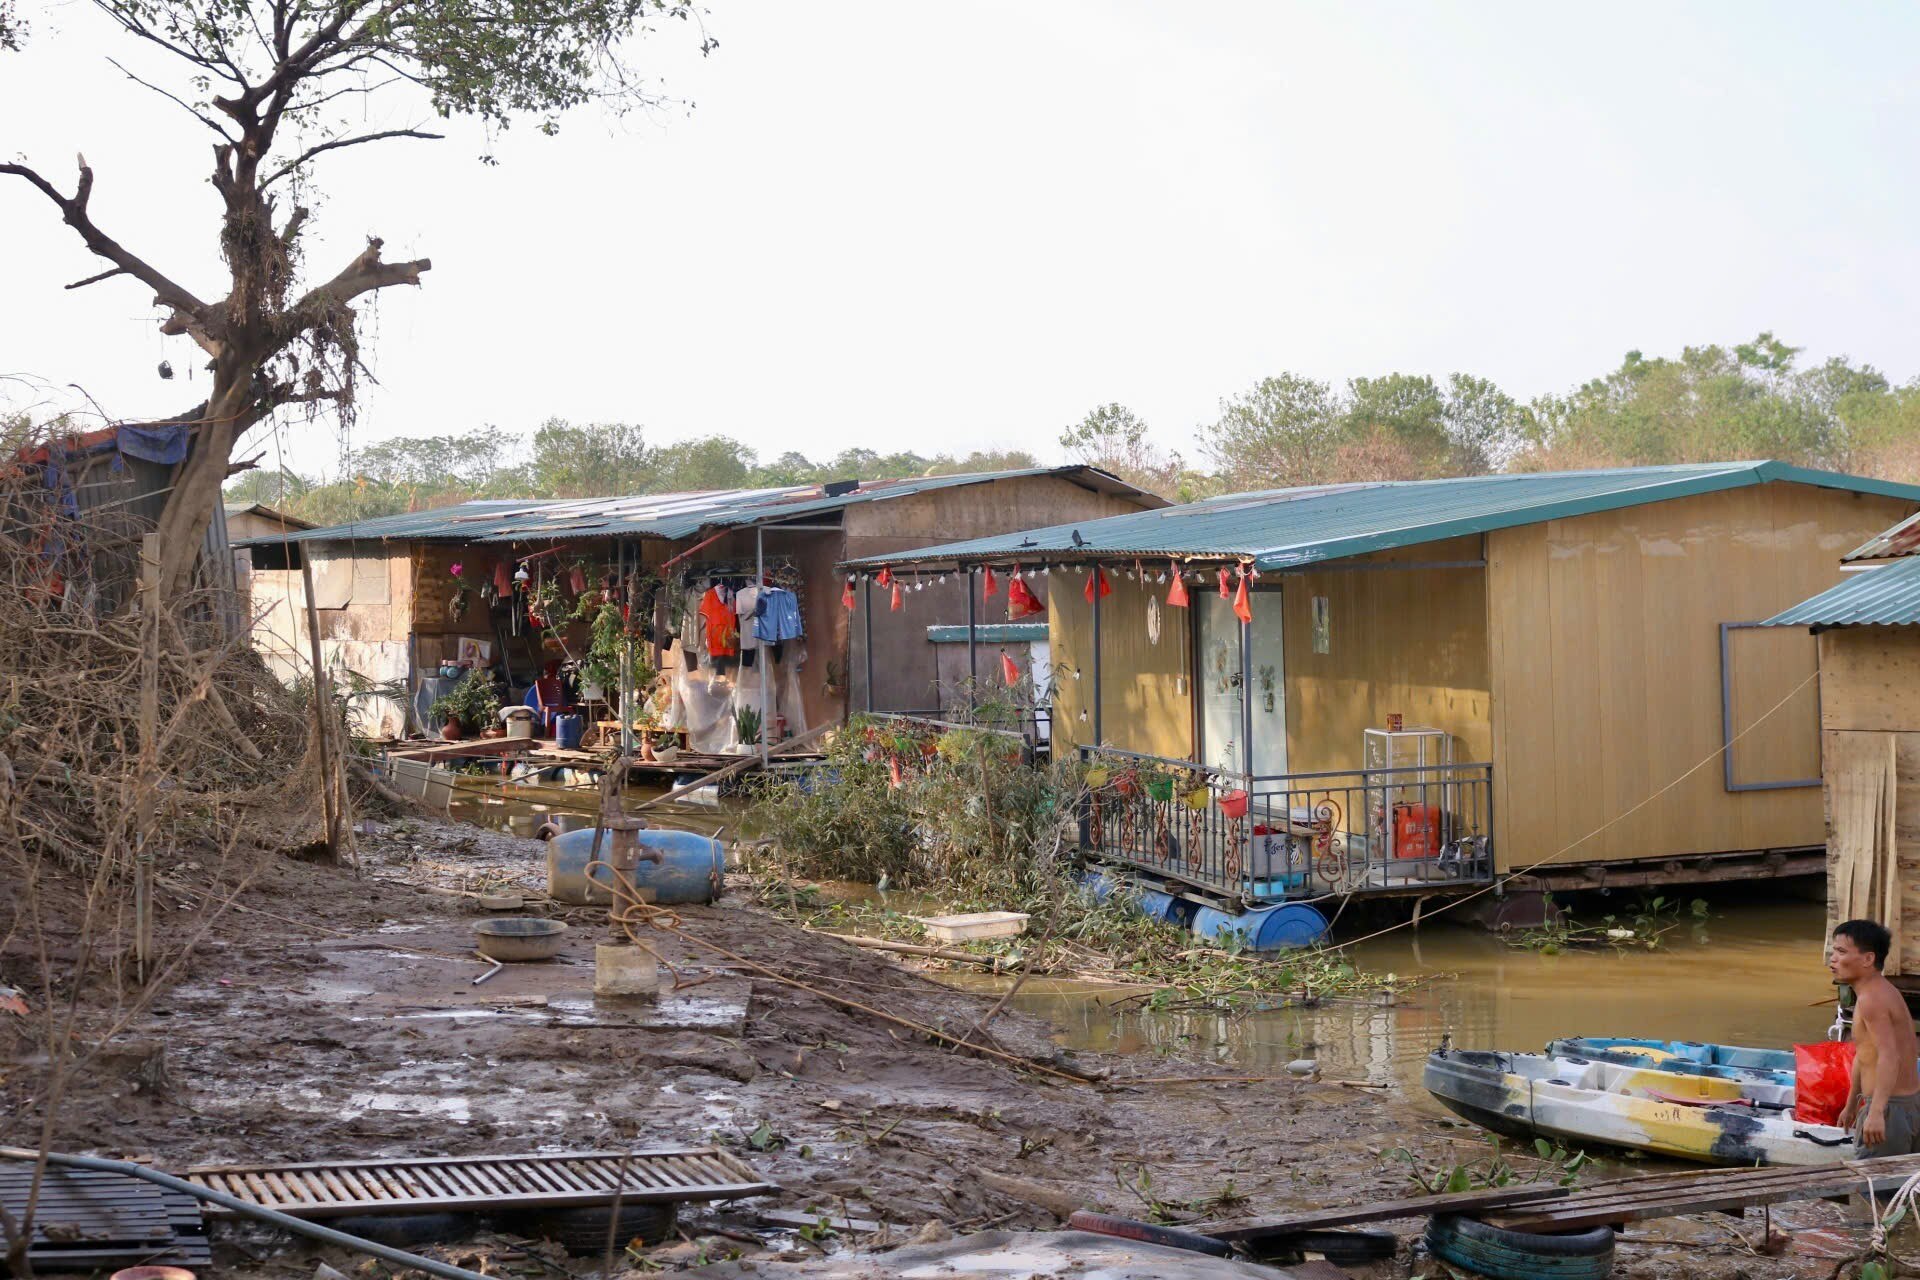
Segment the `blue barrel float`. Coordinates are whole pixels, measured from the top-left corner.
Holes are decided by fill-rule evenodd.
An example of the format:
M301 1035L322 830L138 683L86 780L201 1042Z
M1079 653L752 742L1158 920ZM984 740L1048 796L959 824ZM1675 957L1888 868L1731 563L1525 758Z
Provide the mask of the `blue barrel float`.
M579 750L584 737L585 717L581 714L562 714L554 717L555 733L558 747L563 750Z
M1083 890L1101 902L1118 892L1132 890L1143 915L1188 929L1205 940L1226 945L1238 934L1240 948L1252 951L1273 951L1311 946L1323 940L1330 926L1322 912L1305 903L1288 903L1236 913L1200 905L1170 893L1100 871L1088 871L1081 879Z
M632 878L636 888L653 888L658 904L710 903L719 896L724 879L724 847L719 841L691 832L663 829L647 829L634 833L641 850L660 853L661 862L639 861ZM557 835L548 842L549 894L562 902L610 902L612 879L610 868L595 867L591 888L585 880L597 828L586 828ZM600 860L606 861L612 836L609 832L602 840Z

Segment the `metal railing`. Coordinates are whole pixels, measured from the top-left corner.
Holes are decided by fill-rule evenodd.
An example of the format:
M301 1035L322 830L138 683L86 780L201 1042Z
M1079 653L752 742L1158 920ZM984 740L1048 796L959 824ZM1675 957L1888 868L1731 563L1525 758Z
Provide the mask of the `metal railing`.
M1492 764L1451 764L1249 777L1176 760L1104 748L1080 747L1090 784L1080 806L1080 848L1090 856L1134 866L1171 880L1252 902L1449 888L1489 882L1493 875Z

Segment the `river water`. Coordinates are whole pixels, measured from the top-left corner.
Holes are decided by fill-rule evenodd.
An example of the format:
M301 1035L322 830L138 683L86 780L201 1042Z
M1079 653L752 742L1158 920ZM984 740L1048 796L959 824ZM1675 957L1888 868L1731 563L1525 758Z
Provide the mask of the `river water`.
M1295 1058L1314 1058L1329 1077L1403 1084L1409 1099L1427 1100L1418 1080L1425 1055L1446 1035L1459 1047L1537 1051L1554 1037L1584 1034L1701 1040L1782 1047L1822 1039L1833 1017L1833 989L1823 964L1824 907L1762 886L1714 901L1705 921L1688 920L1665 936L1656 950L1575 949L1552 955L1514 947L1482 929L1432 921L1360 942L1349 956L1362 971L1420 977L1421 984L1389 1005L1373 999L1329 1000L1314 1008L1288 1008L1232 1016L1146 1009L1140 992L1072 983L1029 982L1015 998L1016 1006L1056 1023L1063 1045L1112 1052L1201 1054L1250 1075L1280 1074ZM555 793L551 800L464 794L454 800L453 817L528 837L547 819L574 826L590 823L598 792L585 788ZM676 803L647 811L660 824L712 834L733 829L738 814L714 806ZM1005 979L946 973L941 979L986 991L1005 984ZM655 793L629 790L628 808Z

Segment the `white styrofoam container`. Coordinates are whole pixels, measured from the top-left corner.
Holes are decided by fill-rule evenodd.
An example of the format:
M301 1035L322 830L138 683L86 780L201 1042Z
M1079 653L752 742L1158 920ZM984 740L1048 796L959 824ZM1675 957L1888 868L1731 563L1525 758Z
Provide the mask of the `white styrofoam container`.
M1030 917L1027 913L997 911L959 914L939 917L919 918L928 936L938 941L949 943L987 938L1015 936L1023 933Z

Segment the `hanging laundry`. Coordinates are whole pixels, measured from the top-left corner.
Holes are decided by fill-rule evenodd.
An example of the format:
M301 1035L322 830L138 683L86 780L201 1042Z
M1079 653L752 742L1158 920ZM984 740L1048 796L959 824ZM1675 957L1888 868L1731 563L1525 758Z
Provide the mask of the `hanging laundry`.
M1183 573L1176 561L1171 563L1171 583L1167 596L1167 604L1171 607L1189 608L1189 597Z
M698 611L703 624L704 649L709 657L734 657L738 651L738 628L737 615L718 587L710 587L700 598Z
M1008 588L1008 616L1010 621L1017 621L1044 612L1044 606L1032 593L1023 579L1015 577Z
M738 621L738 645L743 652L758 647L759 639L753 624L757 614L762 588L754 585L748 585L740 588L735 594L733 603Z
M1252 615L1249 597L1248 578L1244 568L1240 575L1238 588L1233 600L1233 612L1242 623L1251 623Z
M1089 604L1094 603L1096 586L1100 597L1105 597L1111 594L1110 584L1103 570L1096 566L1089 575L1083 590L1084 597Z
M983 597L991 597L997 594L998 588L997 579L991 566L984 566L984 576Z
M752 625L754 636L760 643L775 644L800 638L804 634L798 598L791 590L778 587L769 587L760 591Z
M1218 579L1218 590L1219 598L1223 600L1231 600L1231 593L1229 585L1229 577L1227 569L1223 567L1217 571Z

